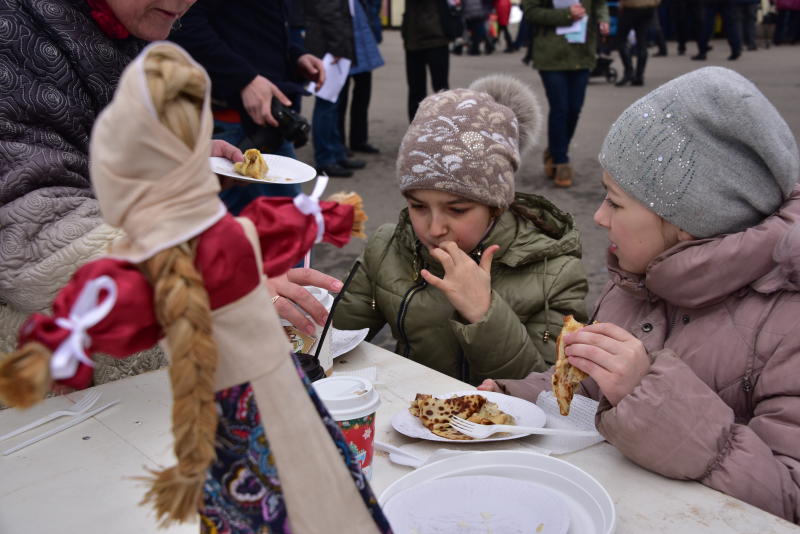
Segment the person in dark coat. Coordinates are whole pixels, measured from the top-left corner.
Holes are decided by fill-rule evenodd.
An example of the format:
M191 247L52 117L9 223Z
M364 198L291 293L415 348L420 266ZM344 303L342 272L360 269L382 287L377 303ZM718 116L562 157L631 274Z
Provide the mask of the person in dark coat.
M306 26L305 42L307 50L318 58L322 58L327 54L331 54L335 61L344 58L355 61L355 47L353 33L353 21L348 0L304 0L304 11ZM338 100L333 103L318 96L315 100L312 132L316 165L318 172L337 177L351 177L353 169L363 168L367 162L348 158L339 127L339 107Z
M165 39L173 23L190 7L194 0L171 1L170 12L153 13L154 7L140 0L111 0L102 3L83 0L0 0L0 33L3 37L0 63L0 250L0 351L12 350L17 344L17 330L28 314L49 309L54 297L78 267L102 253L112 241L120 236L120 231L103 223L89 173L89 139L97 116L111 100L123 69L150 40ZM98 361L94 382L102 383L158 368L167 363L161 350L144 351L125 362L104 358ZM214 154L233 158L231 152Z
M289 16L289 0L248 0L233 3L222 0L199 0L182 19L182 24L170 34L170 39L182 46L205 68L212 80L212 96L215 102L215 137L244 148L252 148L289 157L296 157L293 144L282 137L270 111L273 97L287 106L307 93L302 84L310 80L320 83L325 79L321 61L290 40L288 24ZM236 215L251 201L259 196L295 196L300 190L298 185L253 184L246 187L235 187L222 192L221 197L230 211Z
M375 154L381 152L378 148L369 143L368 112L371 97L372 71L385 65L378 46L382 37L380 26L378 11L371 7L363 0L354 0L353 5L353 19L354 43L356 62L351 65L349 76L342 89L338 103L338 127L343 143L349 138L350 151ZM346 133L345 125L347 114L350 89L352 86L352 99L350 103L349 124L349 137ZM374 4L375 0L369 0Z
M406 61L406 76L408 88L408 111L409 123L413 120L420 102L424 99L427 93L427 77L426 70L430 72L433 93L449 89L449 55L448 48L449 40L445 33L440 16L440 9L436 2L428 0L406 0L401 29Z

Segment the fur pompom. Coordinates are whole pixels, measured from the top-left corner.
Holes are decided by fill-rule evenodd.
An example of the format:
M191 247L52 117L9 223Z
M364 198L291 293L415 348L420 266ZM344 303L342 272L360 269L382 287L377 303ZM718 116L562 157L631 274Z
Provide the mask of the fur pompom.
M540 103L533 90L517 78L503 74L493 74L475 80L468 88L473 91L487 93L498 103L511 109L518 121L519 133L519 152L523 154L538 143L543 125L543 118Z

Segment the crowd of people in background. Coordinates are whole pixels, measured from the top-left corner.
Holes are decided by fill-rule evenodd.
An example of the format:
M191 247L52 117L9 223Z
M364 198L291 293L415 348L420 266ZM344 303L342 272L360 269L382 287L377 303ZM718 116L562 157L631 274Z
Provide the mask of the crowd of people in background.
M598 322L564 338L571 364L589 375L581 391L599 401L597 424L603 436L631 460L663 476L697 481L800 524L800 485L797 478L800 393L797 386L800 231L800 152L787 122L753 83L728 68L708 67L673 79L628 107L611 126L598 157L606 195L593 220L608 232L608 283L595 308ZM399 148L395 179L407 204L396 224L384 225L371 238L353 270L352 288L334 314L337 327L378 329L388 322L404 356L484 389L531 399L549 384L557 334L566 314L587 321L580 239L572 217L544 197L515 191L515 178L526 149L546 123L544 171L557 187L572 186L569 146L578 124L590 74L604 45L620 53L625 68L619 85L643 85L651 36L664 56L668 51L654 26L676 35L681 55L690 36L698 41L697 61L705 60L718 14L731 49L729 61L758 46L749 0L633 0L586 0L556 9L551 0L522 0L524 43L510 38L511 3L480 0L407 0L402 28L410 125ZM161 44L189 74L181 78L204 82L183 97L203 113L202 143L190 155L206 173L203 207L226 224L241 225L220 208L216 190L232 215L274 196L293 197L300 188L270 184L228 187L208 169L207 155L241 161L245 147L296 158L296 148L311 140L318 172L343 178L368 165L351 154L381 152L368 138L371 73L382 66L379 0L175 0L169 12L149 0L0 0L2 28L19 37L0 54L0 137L0 351L10 351L32 328L20 328L28 315L46 311L78 267L91 262L153 220L121 229L109 215L141 197L135 190L101 207L96 196L98 151L89 152L91 138L109 144L112 135L95 135L119 127L105 112L125 87L140 87L128 73L145 68L135 60L151 41L169 39L184 48ZM300 285L344 292L342 282L309 269L290 269L263 281L254 224L219 239L221 255L234 234L250 254L230 269L240 277L249 264L251 289L288 321L301 307L322 326L328 314ZM507 76L483 77L467 88L449 89L450 53L493 54L501 36L509 53L528 45L526 58L541 77L548 104L546 120L528 84ZM759 23L770 27L772 45L800 41L800 0L779 0ZM158 347L122 360L95 363L95 384L165 366L165 354ZM137 134L135 143L102 153L130 159L119 181L134 186L143 173L139 160L168 139ZM336 98L316 96L311 124L302 116L301 99L323 88L327 76L344 61L346 82ZM370 513L379 532L390 531L357 467L355 508ZM154 190L167 201L195 194L190 185L178 191L174 181ZM194 247L168 243L193 266ZM218 272L220 294L238 288ZM256 411L248 411L254 437L262 428ZM205 527L212 531L229 521L218 513ZM260 511L243 533L261 531ZM575 41L557 29L577 26ZM212 99L215 142L208 136ZM341 439L334 428L317 441ZM146 286L153 281L134 269L135 278ZM267 476L252 479L257 494ZM688 17L655 16L661 13L690 13ZM287 481L296 474L289 468L280 474ZM429 73L435 94L426 97ZM57 327L77 330L71 319ZM232 452L223 440L219 453Z

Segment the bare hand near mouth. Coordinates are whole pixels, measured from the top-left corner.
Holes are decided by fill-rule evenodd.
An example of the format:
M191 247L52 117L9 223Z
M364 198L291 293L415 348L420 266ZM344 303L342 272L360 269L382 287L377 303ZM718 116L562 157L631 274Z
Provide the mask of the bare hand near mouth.
M489 246L483 253L479 265L464 252L452 241L445 241L436 248L431 250L431 254L443 267L445 272L444 278L440 278L423 269L420 273L426 282L442 291L453 306L466 321L471 324L480 321L489 310L491 299L491 263L494 255L500 247L496 245Z

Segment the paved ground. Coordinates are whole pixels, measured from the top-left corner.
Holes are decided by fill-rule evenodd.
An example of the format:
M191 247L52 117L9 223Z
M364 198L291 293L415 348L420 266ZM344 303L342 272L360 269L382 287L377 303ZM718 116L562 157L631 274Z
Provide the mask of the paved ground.
M591 79L583 112L570 152L576 175L576 186L567 190L557 190L543 176L541 160L543 147L542 142L528 154L518 175L517 190L542 194L575 216L583 237L583 254L590 285L587 305L590 309L607 277L604 264L607 241L604 231L595 227L591 216L604 195L599 183L601 170L596 157L610 123L632 102L660 84L681 74L705 65L718 65L733 68L752 80L776 106L792 129L796 138L800 138L800 46L784 46L744 53L737 62L726 61L729 51L726 41L717 40L707 62L690 61L689 56L675 56L675 43L669 43L671 56L649 59L645 87L617 88L600 78ZM369 165L349 179L333 179L327 190L353 189L363 195L368 216L368 233L384 223L394 221L405 203L395 184L394 165L400 141L407 127L404 58L399 31L386 31L381 49L387 65L374 72L372 101L370 109L370 142L381 149L381 155L363 157ZM540 99L545 113L547 108L541 81L535 70L521 64L522 52L511 54L496 53L490 56L451 56L450 87L463 87L482 75L494 72L508 73L529 82ZM322 244L315 248L313 267L341 278L345 275L363 246L363 241L356 240L342 250ZM309 146L300 150L300 158L313 165L313 155ZM311 117L312 99L304 100L305 115ZM613 65L621 72L620 60L616 55ZM696 52L694 44L690 44L689 55Z

